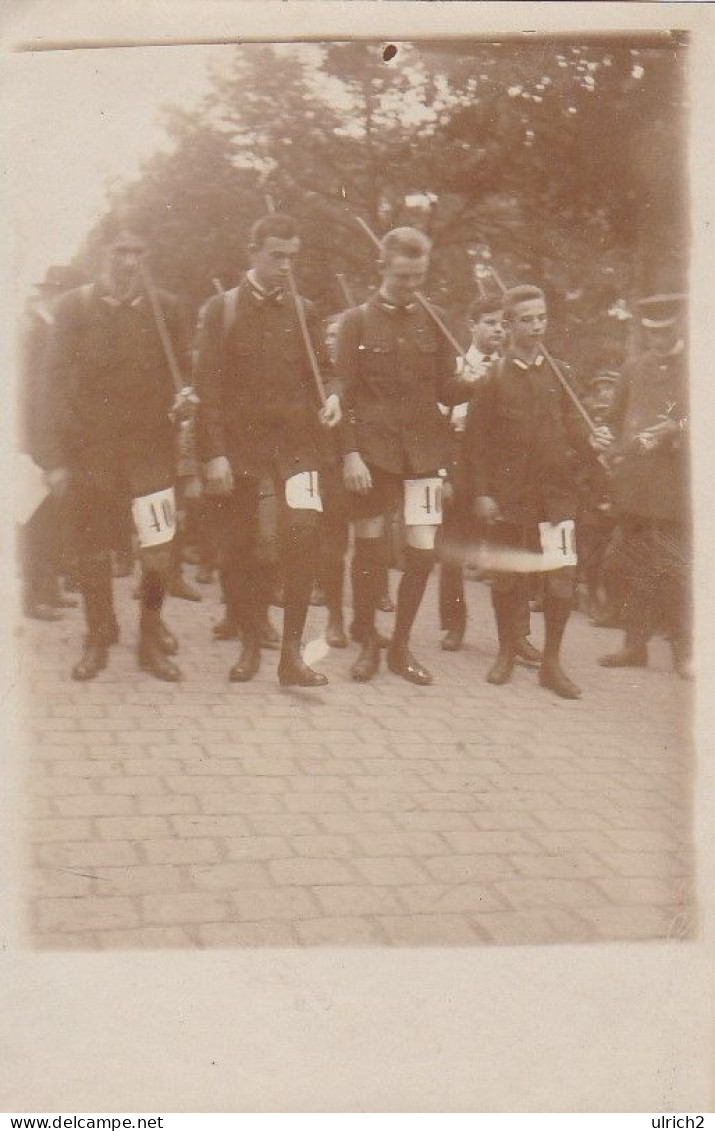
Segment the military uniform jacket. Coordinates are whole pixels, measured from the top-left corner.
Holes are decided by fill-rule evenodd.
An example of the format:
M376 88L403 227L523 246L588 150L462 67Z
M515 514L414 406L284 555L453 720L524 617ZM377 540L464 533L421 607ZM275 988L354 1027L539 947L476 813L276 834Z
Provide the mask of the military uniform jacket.
M42 430L46 423L43 405L43 371L44 357L53 320L51 310L42 302L29 311L21 326L20 347L20 373L18 385L18 442L20 450L28 454L37 462L43 453Z
M119 304L101 282L65 293L53 307L54 323L44 365L46 425L43 429L43 466L50 467L68 466L85 476L110 477L120 468L131 475L137 494L155 490L163 483L173 481L175 470L175 432L169 416L176 392L147 296L142 293L129 302ZM180 366L185 360L185 341L177 301L162 291L157 295Z
M344 421L341 437L344 452L358 451L368 465L402 476L428 474L446 466L449 459L450 437L449 424L437 406L455 404L465 400L465 386L455 375L455 359L451 347L425 310L416 303L399 309L376 294L365 305L345 311L338 331L336 369L343 388Z
M293 300L287 293L279 301L258 291L246 277L236 291L232 319L227 318L226 296L215 296L205 305L198 337L195 383L200 400L197 422L198 454L204 462L222 454L228 458L235 475L265 477L277 470L284 479L301 471L318 469L325 463L326 437L318 418L320 402ZM311 340L328 394L336 392L319 322L310 303L302 298Z
M618 510L645 518L675 521L686 521L690 511L689 488L689 456L687 440L687 377L685 351L681 350L666 359L648 351L625 367L608 421L616 434L617 446L610 460L612 471L612 498ZM661 420L666 415L681 425L678 435L667 439L652 451L644 451L636 439L638 434Z
M476 383L469 407L463 449L465 477L471 497L489 496L495 499L505 520L519 525L530 526L545 520L556 522L576 517L578 498L576 483L580 464L594 458L587 443L587 433L557 378L542 354L529 366L508 351L503 360L495 362L485 376ZM571 381L566 366L559 363L564 376Z

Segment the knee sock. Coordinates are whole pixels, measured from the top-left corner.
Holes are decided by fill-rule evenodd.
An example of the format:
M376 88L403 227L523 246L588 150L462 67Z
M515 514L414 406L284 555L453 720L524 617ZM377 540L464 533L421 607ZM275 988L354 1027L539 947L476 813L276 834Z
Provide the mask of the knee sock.
M554 663L558 661L560 648L565 629L573 607L573 600L554 596L550 591L547 584L544 599L545 640L543 658L545 663Z
M313 524L300 525L296 524L289 527L281 541L280 554L282 572L284 580L284 608L283 645L298 645L301 641L318 563L319 544L318 527Z
M384 541L383 537L367 538L356 537L351 570L352 580L354 620L354 628L358 637L375 632L375 615L382 591L385 568L385 556Z
M394 643L407 643L416 615L421 603L434 562L435 555L433 550L407 546L405 550L405 569L398 591L396 618L393 639Z

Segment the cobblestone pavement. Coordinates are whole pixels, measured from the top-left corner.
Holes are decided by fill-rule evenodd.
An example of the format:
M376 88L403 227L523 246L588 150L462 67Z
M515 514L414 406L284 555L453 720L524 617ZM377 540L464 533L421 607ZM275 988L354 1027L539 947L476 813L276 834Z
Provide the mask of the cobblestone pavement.
M279 690L275 653L265 653L261 675L250 685L230 685L226 678L237 644L211 642L210 626L221 614L216 587L205 589L201 606L170 599L164 617L180 637L184 683L166 686L139 672L134 657L136 606L127 580L117 583L122 642L112 650L108 669L89 685L68 679L83 636L79 609L68 612L61 624L21 623L17 640L26 677L27 794L30 800L29 929L32 945L48 948L201 947L280 945L445 945L562 943L686 938L694 933L690 818L692 759L688 736L691 688L673 676L665 642L654 643L650 669L621 672L598 668L595 657L619 642L619 634L593 628L577 613L566 632L565 667L585 688L582 702L564 702L538 686L534 672L519 667L510 686L494 689L483 680L494 647L487 587L468 583L470 619L465 649L456 656L439 651L434 580L419 619L413 649L438 677L433 688L417 689L384 671L371 685L356 685L347 678L353 650L332 652L320 666L333 681L321 692ZM307 636L319 634L325 611L312 609ZM540 641L541 617L535 616L534 641Z

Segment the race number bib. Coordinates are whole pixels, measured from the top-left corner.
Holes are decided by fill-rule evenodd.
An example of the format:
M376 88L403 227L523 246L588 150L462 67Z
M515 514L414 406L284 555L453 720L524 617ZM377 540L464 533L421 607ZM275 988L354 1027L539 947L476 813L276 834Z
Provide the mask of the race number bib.
M442 521L442 503L443 481L439 476L434 478L409 479L404 482L404 521L407 526L427 525L434 526L440 525Z
M319 490L318 473L314 471L304 471L292 476L285 481L285 497L287 505L292 509L305 510L315 510L321 513L323 509Z
M577 559L575 533L575 525L573 520L568 519L559 523L539 522L539 529L543 560L541 566L542 570L551 570L577 565Z
M151 494L133 499L132 504L132 513L140 548L152 547L169 542L173 539L176 529L176 509L174 488L171 487Z

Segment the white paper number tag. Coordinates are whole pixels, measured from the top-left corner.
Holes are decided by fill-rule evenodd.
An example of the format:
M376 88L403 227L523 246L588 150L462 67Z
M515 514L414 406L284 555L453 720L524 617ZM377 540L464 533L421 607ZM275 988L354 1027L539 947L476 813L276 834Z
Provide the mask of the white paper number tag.
M573 519L568 519L559 523L539 522L539 529L543 560L541 570L557 569L577 565L577 558L575 536L575 525Z
M132 512L140 548L152 547L166 543L173 539L176 528L175 488L171 487L151 494L133 499Z
M440 525L442 521L442 504L443 482L439 476L434 478L409 479L404 482L404 521L407 526L427 525L434 526Z
M319 488L318 475L317 471L304 471L292 476L285 481L285 496L287 505L293 509L323 511Z

